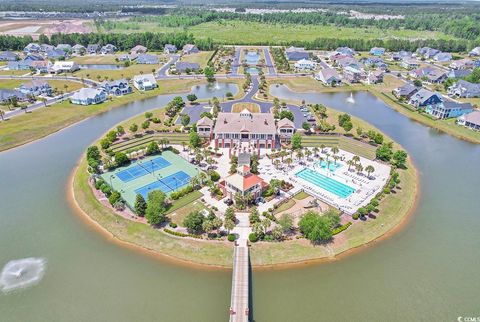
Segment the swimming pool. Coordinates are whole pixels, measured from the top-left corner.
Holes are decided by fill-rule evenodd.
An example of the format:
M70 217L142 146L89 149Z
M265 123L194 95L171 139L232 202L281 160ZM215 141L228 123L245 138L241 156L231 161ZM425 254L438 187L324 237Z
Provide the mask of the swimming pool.
M329 168L329 170L333 172L341 167L342 167L342 165L338 163L331 162L328 168ZM327 163L326 161L322 161L318 163L322 168L327 168Z
M321 174L308 168L305 168L297 173L296 172L296 176L303 179L307 181L344 199L351 195L355 190L351 187L336 180Z

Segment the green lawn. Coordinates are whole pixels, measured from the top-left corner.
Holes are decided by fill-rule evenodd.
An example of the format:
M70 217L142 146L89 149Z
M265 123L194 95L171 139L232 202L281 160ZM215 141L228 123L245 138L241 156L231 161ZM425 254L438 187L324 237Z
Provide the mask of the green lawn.
M293 199L290 199L286 202L285 202L278 207L275 211L275 213L279 213L287 210L293 207L296 203L297 202Z
M153 72L153 70L157 71L163 65L159 64L155 64L151 65L147 64L134 64L130 66L122 69L108 70L89 70L83 69L76 72L73 75L80 78L87 78L92 79L96 81L103 81L105 78L110 79L133 78L133 76L141 74L141 73L148 74Z
M189 205L195 201L203 196L201 192L197 190L177 200L173 201L172 205L168 208L167 214L170 214L175 212L178 213L187 211L189 212L193 210L189 209ZM204 206L202 209L205 208Z
M303 191L300 191L300 192L295 195L294 194L294 199L298 200L302 200L310 196L310 195Z
M213 51L201 51L201 52L182 56L181 61L193 63L198 63L202 69L206 67L209 60L212 57Z
M85 86L82 83L78 82L71 81L57 80L47 80L47 81L53 89L57 88L60 91L65 91L65 89L64 85L67 85L67 91L75 91ZM26 79L19 80L17 79L1 79L0 82L0 88L11 89L17 88L22 84L30 82L30 80Z

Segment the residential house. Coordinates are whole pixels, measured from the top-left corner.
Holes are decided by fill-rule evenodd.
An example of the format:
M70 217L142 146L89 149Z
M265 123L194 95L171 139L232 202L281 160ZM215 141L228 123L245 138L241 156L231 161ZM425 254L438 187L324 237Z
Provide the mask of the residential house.
M115 46L111 44L108 44L101 47L100 52L103 55L110 54L114 54L117 49L116 46Z
M159 57L155 55L145 54L139 54L137 58L137 64L158 64L159 62Z
M294 67L299 70L312 70L316 69L317 63L313 61L305 59L302 59L296 62L295 61Z
M426 105L425 111L429 114L438 119L442 119L458 117L465 114L469 113L473 111L473 106L469 103L459 103L451 101L446 101L441 104Z
M472 72L472 70L466 69L456 69L449 71L447 75L448 78L462 78L467 76L471 74Z
M26 61L43 61L44 59L44 57L42 55L38 54L27 54L25 58L23 59Z
M348 66L351 66L357 69L361 69L362 68L361 63L356 60L355 58L349 56L345 56L347 57L341 58L336 60L336 65L342 68L344 68Z
M385 48L379 47L372 47L370 51L370 55L376 56L380 56L384 55L385 51Z
M452 60L452 55L449 53L439 52L441 53L436 54L433 58L435 61L440 62L447 62Z
M66 52L71 52L72 50L72 46L69 44L59 44L54 48L65 51Z
M419 57L423 57L426 59L431 59L441 51L439 50L428 47L424 47L417 49L416 54Z
M267 188L268 184L260 177L250 172L250 167L247 165L242 165L237 168L236 173L232 174L225 178L225 180L220 182L219 185L224 195L233 200L236 194L239 194L243 196L252 195L255 200L260 197L261 197L263 190Z
M398 99L400 99L409 100L413 95L414 94L419 91L420 88L413 85L413 84L408 83L404 85L397 88L392 91L393 95Z
M441 97L440 94L432 92L426 89L422 88L410 97L409 104L417 108L424 108L429 105L433 105L440 104L443 102Z
M65 59L67 56L66 52L64 50L60 49L50 49L46 51L45 50L45 54L46 58L51 59L56 59L54 60L61 59Z
M30 53L40 53L41 49L40 45L36 43L30 43L24 48L23 52L27 54Z
M181 61L175 63L175 70L180 73L186 72L189 71L196 71L200 69L200 65L198 63L182 62Z
M392 60L396 61L400 61L406 59L412 58L412 52L408 51L405 51L403 50L392 54L391 57Z
M14 61L18 60L18 55L16 53L8 51L3 51L5 52L0 52L0 61Z
M376 57L366 57L368 58L364 58L360 59L360 63L364 64L366 66L372 67L379 68L383 70L387 70L388 69L388 65L380 58Z
M480 60L475 60L474 63L474 68L480 68Z
M324 68L326 69L322 69L315 75L315 79L322 82L322 83L326 85L331 86L341 85L342 81L342 80L336 69L332 68Z
M52 50L56 49L55 48L55 46L47 44L41 44L40 47L40 51L44 53L47 51Z
M348 66L343 69L343 79L350 83L358 83L363 80L365 76L363 72L359 69L352 66Z
M153 74L146 74L142 75L138 75L134 76L133 81L133 83L134 87L141 91L153 90L154 89L158 86L155 78Z
M425 68L420 68L410 71L409 74L413 78L425 80L430 83L442 83L447 77L447 73L442 70L436 68L430 67L423 67Z
M404 58L400 64L400 66L406 69L410 69L409 70L417 68L421 65L419 63L416 59L410 58Z
M55 74L69 72L71 73L76 71L80 69L79 64L73 61L56 61L49 71L52 73L57 73Z
M32 61L31 64L31 69L35 70L38 73L43 74L48 73L50 68L52 67L52 63L50 61L46 60L42 60L40 61Z
M86 49L86 53L90 55L94 55L98 53L100 49L100 46L97 44L89 44Z
M464 126L473 130L480 130L480 111L476 110L471 112L467 114L461 115L457 120L457 124Z
M9 61L7 66L9 70L30 70L31 68L32 61L26 60L21 60L17 61Z
M53 94L53 90L49 84L48 82L41 80L32 80L32 81L25 83L21 84L19 88L19 91L26 95L35 96L43 95L46 96L52 96Z
M448 95L451 96L459 97L463 98L480 97L480 84L472 83L461 79L448 88Z
M470 59L465 58L465 59L456 60L452 62L449 66L451 68L456 70L461 69L466 69L473 68L474 64L474 62Z
M107 98L106 94L103 90L94 88L81 88L81 89L77 91L71 96L70 100L72 104L84 105L88 105L97 104L104 102Z
M335 52L348 56L354 56L356 54L355 50L348 47L338 47L335 51Z
M199 51L199 50L196 45L191 44L188 44L184 45L182 50L183 54L189 54L198 53Z
M294 46L287 48L285 52L288 61L298 61L304 59L308 59L309 57L309 53L303 48L297 47L292 47Z
M336 63L337 61L348 57L348 58L352 58L352 56L347 55L343 55L343 54L335 52L328 56L328 58L332 63Z
M78 56L83 55L86 53L86 48L83 46L79 44L77 44L72 47L72 54L73 54Z
M277 131L281 142L289 142L295 132L296 128L294 122L286 118L284 118L277 122Z
M196 124L197 129L197 133L202 137L206 137L211 138L213 131L214 121L209 118L205 116L199 120Z
M129 85L127 80L123 79L119 80L111 81L105 81L100 84L100 88L109 95L120 96L132 93L133 91L131 86Z
M476 47L474 48L469 52L469 56L480 56L480 47Z
M137 45L131 49L130 52L132 54L138 55L141 54L145 54L147 51L147 47L141 45Z
M28 96L18 90L6 89L0 89L0 103L5 104L14 99L18 102L26 101Z
M385 73L381 70L372 70L374 71L369 71L365 79L365 83L369 84L369 85L381 83L383 82L384 74Z
M118 57L119 61L132 61L137 59L138 57L138 55L136 54L122 54Z
M177 51L177 47L174 45L170 44L166 44L164 47L164 53L167 54L175 54Z

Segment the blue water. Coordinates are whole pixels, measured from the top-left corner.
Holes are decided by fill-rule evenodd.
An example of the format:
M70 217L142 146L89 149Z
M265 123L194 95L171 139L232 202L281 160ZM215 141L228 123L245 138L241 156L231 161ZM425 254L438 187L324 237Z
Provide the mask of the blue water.
M336 165L333 161L329 166L329 170L333 172L338 169L342 167L342 165L338 163ZM327 163L328 162L324 161L319 162L319 163L322 168L327 168Z
M189 184L190 180L190 176L186 173L182 171L180 171L168 176L163 178L159 178L159 180L151 183L135 190L135 194L141 194L146 200L148 196L148 193L154 190L160 190L166 194L172 192Z
M260 58L260 54L257 54L259 53L253 51L249 51L245 56L246 63L250 65L254 65L258 64L258 62Z
M255 67L249 67L245 69L245 72L248 73L252 75L258 75L259 73L259 69Z
M171 165L168 161L161 157L156 158L149 161L142 162L140 161L134 165L123 170L115 174L117 177L124 182L128 182L152 172L156 171Z
M342 198L346 198L352 194L355 190L349 186L335 180L329 177L323 175L317 172L307 168L306 168L296 173L296 176L305 180L309 182Z

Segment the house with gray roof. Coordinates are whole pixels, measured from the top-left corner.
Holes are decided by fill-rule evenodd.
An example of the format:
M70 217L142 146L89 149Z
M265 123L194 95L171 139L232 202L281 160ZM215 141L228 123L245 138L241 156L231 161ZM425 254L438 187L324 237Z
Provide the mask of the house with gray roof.
M353 65L350 65L343 68L343 79L350 83L358 83L365 79L366 76L361 69L358 68Z
M277 124L277 132L279 137L282 142L289 142L291 139L296 130L295 123L290 120L286 118L282 118L284 119L279 120Z
M117 48L117 47L111 44L107 44L107 45L102 46L100 50L100 53L104 55L109 54L114 54L116 52Z
M89 105L98 104L103 102L107 99L107 95L106 94L103 90L94 88L81 88L81 89L77 91L71 96L70 100L72 104L85 105Z
M413 94L415 94L420 88L413 85L413 84L408 83L404 85L397 88L392 91L393 95L398 99L403 99L407 100L411 98Z
M439 52L441 53L436 54L433 58L435 61L440 62L447 62L452 60L452 55L449 53Z
M61 49L50 49L45 52L45 56L49 59L63 59L67 57L67 55L65 51Z
M456 69L449 71L447 75L448 78L462 78L467 76L471 74L472 72L472 70L466 69Z
M334 51L336 52L345 55L349 56L353 56L357 53L356 52L354 49L347 47L339 47Z
M472 112L473 108L472 104L468 103L460 103L452 101L445 101L441 104L434 104L426 106L425 111L429 114L438 119L442 119L458 117L465 114Z
M177 47L175 45L169 44L165 44L164 49L164 53L169 54L173 54L177 52Z
M7 66L9 70L30 70L32 67L32 62L34 61L26 60L21 60L19 61L9 61Z
M441 104L443 101L440 94L436 93L433 92L422 88L410 97L409 104L417 108L424 108L428 106L428 105L432 105Z
M19 102L28 100L27 99L27 95L24 94L18 90L4 89L0 89L0 103L5 104L14 98L15 99Z
M441 51L439 50L428 47L417 48L416 55L422 57L423 57L426 59L431 59Z
M139 54L137 58L137 64L158 64L159 62L159 57L155 55L147 54Z
M3 51L5 52L0 52L0 61L14 61L18 60L18 55L16 53L8 51Z
M448 95L454 97L469 98L476 97L480 97L480 84L472 83L461 79L448 88Z
M86 53L86 49L83 45L79 44L77 44L72 47L72 54L77 55L84 55Z
M473 68L474 64L474 63L471 59L465 58L466 59L455 60L450 63L449 67L453 69L464 69Z
M196 71L200 69L200 65L197 63L184 62L180 61L175 63L175 70L180 73L182 73L192 71Z
M36 43L30 43L24 48L23 52L27 54L30 53L40 53L41 49L40 45Z
M100 46L97 44L89 44L86 49L86 53L92 55L94 55L98 53L100 49Z
M154 90L157 86L158 88L157 82L153 74L145 74L143 75L135 75L133 79L133 83L134 87L141 91Z
M475 130L480 131L480 111L476 110L469 113L462 115L461 116L457 118L457 124L464 126L473 130Z
M330 86L342 85L342 80L336 69L332 68L324 68L326 69L322 69L316 74L315 75L315 79L322 82L324 84Z
M469 56L480 56L480 47L476 47L474 48L469 52Z
M53 92L53 90L47 81L39 80L32 80L32 81L25 83L21 84L19 88L18 87L19 91L26 95L35 96L43 95L48 96L52 96Z
M182 50L183 54L189 54L198 53L199 51L199 50L196 45L191 44L188 44L184 45Z
M202 137L211 137L214 124L213 120L212 120L208 117L205 116L202 118L196 123L197 129L198 134Z
M132 93L133 92L132 88L125 79L120 79L122 80L109 81L105 81L100 84L100 88L106 92L107 94L116 96L120 96Z
M68 52L72 50L72 46L69 44L59 44L54 48L62 50L66 52L68 51Z
M307 59L309 58L309 54L304 48L300 47L295 47L293 46L286 49L285 52L287 60L292 61L299 61L303 59Z
M41 52L45 53L46 51L55 49L55 46L48 44L42 44L40 45L41 51Z
M141 45L137 45L131 49L130 52L132 54L133 54L137 55L146 53L148 49L147 48L147 47Z
M409 74L412 77L418 79L425 79L427 82L432 83L442 83L447 77L447 73L442 70L436 68L430 67L423 67L425 68L420 68L410 71Z

